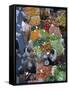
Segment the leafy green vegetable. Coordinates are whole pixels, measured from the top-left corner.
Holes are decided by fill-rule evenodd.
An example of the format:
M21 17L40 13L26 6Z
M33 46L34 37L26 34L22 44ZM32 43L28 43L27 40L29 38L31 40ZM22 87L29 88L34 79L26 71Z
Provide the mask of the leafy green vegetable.
M56 69L54 74L55 76L56 81L62 81L66 80L66 71L63 70L62 65L58 65Z
M53 48L56 50L57 54L57 56L62 55L60 54L64 53L64 48L62 44L61 44L59 40L53 40L55 41L51 40L50 42L51 42L52 49Z
M45 38L49 37L49 33L45 30L44 29L40 29L41 37Z

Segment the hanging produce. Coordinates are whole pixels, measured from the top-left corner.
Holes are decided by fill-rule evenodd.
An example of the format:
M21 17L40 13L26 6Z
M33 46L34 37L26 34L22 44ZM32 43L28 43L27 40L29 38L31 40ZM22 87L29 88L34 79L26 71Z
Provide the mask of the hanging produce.
M35 25L39 25L40 23L40 16L32 16L30 19L29 25L30 23L32 26Z
M26 14L26 15L31 16L36 16L40 14L40 9L39 8L31 7L27 7L23 8L23 9Z

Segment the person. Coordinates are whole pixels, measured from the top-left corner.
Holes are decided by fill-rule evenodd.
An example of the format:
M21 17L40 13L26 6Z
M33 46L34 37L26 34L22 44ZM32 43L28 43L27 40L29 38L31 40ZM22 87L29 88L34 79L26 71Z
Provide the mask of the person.
M24 34L24 38L27 46L29 39L30 41L30 35L31 25L29 25L29 20L26 19L22 21L22 31Z

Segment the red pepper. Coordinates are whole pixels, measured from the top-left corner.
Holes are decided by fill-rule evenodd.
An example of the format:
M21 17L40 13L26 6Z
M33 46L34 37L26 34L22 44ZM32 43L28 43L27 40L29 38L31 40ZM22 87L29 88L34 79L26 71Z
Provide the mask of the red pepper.
M49 24L46 24L45 27L44 27L47 32L49 32Z

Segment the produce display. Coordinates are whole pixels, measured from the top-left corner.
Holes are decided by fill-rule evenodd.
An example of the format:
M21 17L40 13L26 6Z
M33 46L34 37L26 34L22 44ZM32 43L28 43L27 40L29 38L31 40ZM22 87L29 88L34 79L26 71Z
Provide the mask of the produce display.
M24 19L22 19L22 24L18 23L16 24L22 25L20 29L18 29L22 34L23 38L24 36L24 41L21 42L24 42L25 40L25 47L23 53L20 52L20 49L16 50L19 51L16 53L18 57L16 58L20 58L20 60L21 64L19 68L16 68L18 72L17 74L19 78L19 83L28 83L45 82L65 81L66 79L66 62L65 53L66 47L65 43L66 37L66 20L66 12L65 12L60 9L48 8L44 8L30 7L23 7L20 12L24 14L23 15ZM65 31L63 34L62 32L64 31L59 27L62 26ZM17 17L16 17L17 19L19 18ZM21 56L21 57L19 56L20 54ZM65 34L65 38L64 36ZM19 12L19 9L18 10Z

